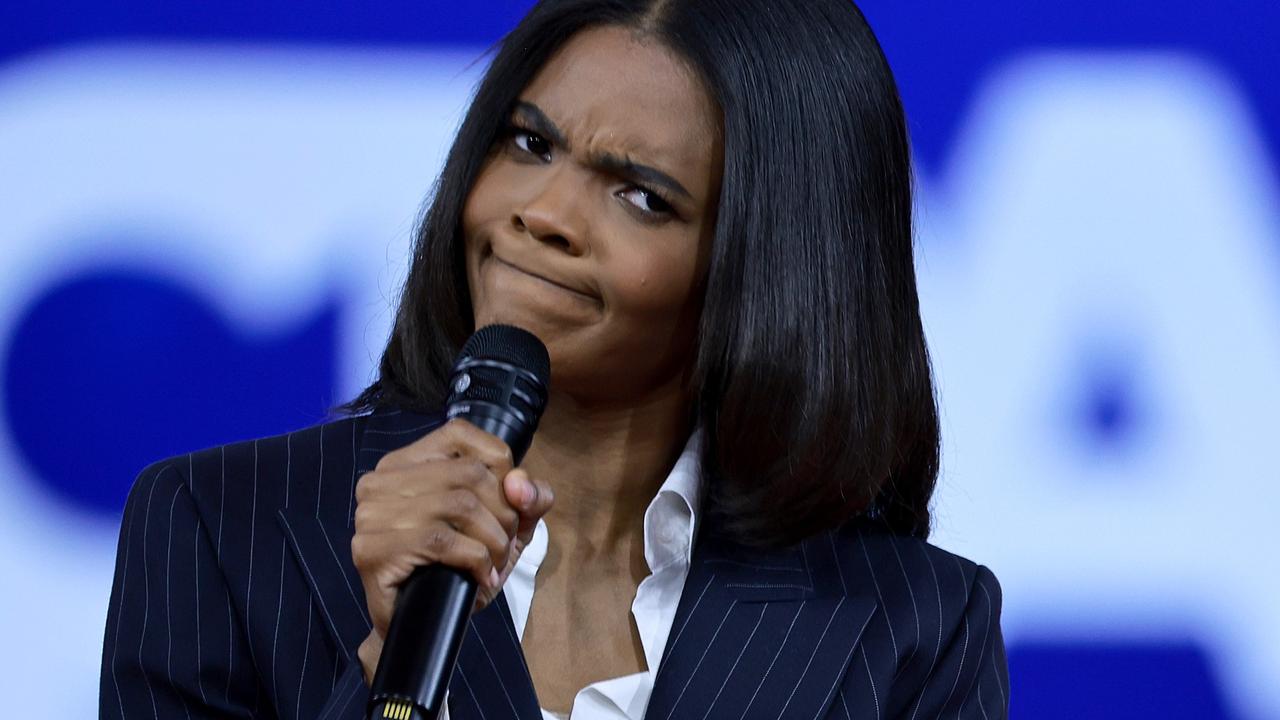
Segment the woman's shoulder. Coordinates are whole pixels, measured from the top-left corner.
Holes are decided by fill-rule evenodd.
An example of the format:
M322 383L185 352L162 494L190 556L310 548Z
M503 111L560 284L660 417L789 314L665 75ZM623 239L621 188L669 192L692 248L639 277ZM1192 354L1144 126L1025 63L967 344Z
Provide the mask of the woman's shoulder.
M279 434L242 440L206 447L155 461L143 469L135 482L135 489L150 478L159 478L157 482L182 482L194 493L204 490L209 483L221 486L229 484L236 490L247 484L254 484L254 474L261 482L264 469L272 479L277 469L302 471L298 466L316 461L327 452L335 460L342 445L350 445L353 437L359 435L364 424L368 422L368 416L353 416L334 419Z
M274 507L307 506L319 509L334 501L345 509L359 473L372 467L384 453L415 438L440 421L435 416L394 408L386 408L363 414L339 417L288 432L213 446L153 462L139 473L130 495L130 506L153 496L187 491L200 515L216 514L223 523L228 513L233 515Z
M968 587L989 578L994 582L994 576L989 569L975 561L944 549L923 538L896 533L875 519L861 518L844 526L833 533L834 542L844 550L840 554L848 560L861 558L867 572L880 577L896 575L924 580L932 583L962 585Z
M841 571L846 578L856 578L861 585L849 588L850 592L872 591L883 607L913 607L918 612L924 602L953 608L955 612L960 613L976 594L999 607L1000 585L991 570L975 561L941 548L922 538L898 534L873 519L862 518L834 531L830 536Z
M956 654L962 656L969 642L982 651L984 663L1003 668L1003 645L999 625L1002 606L1001 586L992 571L985 566L930 543L925 539L897 534L872 519L860 519L830 534L840 575L848 596L862 596L873 602L880 620L867 626L868 636L880 636L880 643L895 650L893 665L900 669L910 667L926 678L938 661L954 647Z
M894 708L916 707L923 718L958 712L970 695L983 696L987 708L1007 707L1007 666L1000 624L1002 589L989 568L918 538L896 534L874 520L860 519L830 534L830 541L846 594L851 600L858 596L874 609L860 639L867 652L860 660L868 666L862 676L884 678L881 700Z

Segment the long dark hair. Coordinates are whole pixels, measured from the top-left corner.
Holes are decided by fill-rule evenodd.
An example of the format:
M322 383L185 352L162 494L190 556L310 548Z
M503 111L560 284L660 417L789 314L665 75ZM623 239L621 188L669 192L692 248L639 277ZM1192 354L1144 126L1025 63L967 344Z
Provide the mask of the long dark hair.
M847 0L542 0L501 43L472 101L418 231L411 266L377 380L344 409L357 412L388 405L438 410L452 361L474 327L460 234L463 204L516 99L548 59L571 35L589 27L615 24L667 45L699 73L723 112L723 178L693 378L696 415L708 433L703 466L712 525L743 543L783 545L864 514L878 519L896 533L927 537L939 455L938 417L918 302L913 262L912 179L905 117L889 65L863 15Z

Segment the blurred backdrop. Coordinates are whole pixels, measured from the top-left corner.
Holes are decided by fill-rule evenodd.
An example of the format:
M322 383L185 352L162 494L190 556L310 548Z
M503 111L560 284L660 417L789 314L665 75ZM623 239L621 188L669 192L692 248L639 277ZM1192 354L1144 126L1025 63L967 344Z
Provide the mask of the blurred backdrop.
M930 0L867 0L862 4L896 71L910 118L917 160L920 284L944 417L944 469L937 501L936 544L990 565L1003 583L1014 718L1280 719L1280 491L1274 411L1280 403L1280 84L1280 5L1264 0L1207 5L1196 0L941 3ZM8 716L91 717L96 713L99 656L122 502L136 471L160 456L316 423L366 383L385 338L414 223L489 47L525 12L528 1L175 3L10 0L0 10L0 634L0 705Z

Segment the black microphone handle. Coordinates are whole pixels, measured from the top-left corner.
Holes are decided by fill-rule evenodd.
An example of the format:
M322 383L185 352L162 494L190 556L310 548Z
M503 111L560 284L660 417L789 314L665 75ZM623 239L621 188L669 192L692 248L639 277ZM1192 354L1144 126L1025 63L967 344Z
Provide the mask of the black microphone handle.
M392 618L372 685L368 717L372 720L437 720L443 706L447 689L475 599L476 583L469 573L438 563L416 568L399 589ZM488 403L463 403L449 407L449 417L461 417L507 443L512 448L513 464L518 465L531 440L527 432L506 422L508 415Z

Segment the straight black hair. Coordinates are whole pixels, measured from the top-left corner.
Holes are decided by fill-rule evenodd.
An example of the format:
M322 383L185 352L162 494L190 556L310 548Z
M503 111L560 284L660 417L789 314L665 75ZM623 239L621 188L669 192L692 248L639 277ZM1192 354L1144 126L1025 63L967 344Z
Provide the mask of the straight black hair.
M849 0L542 0L500 44L467 112L418 231L409 274L376 381L343 409L355 412L393 405L424 410L441 408L449 367L474 326L459 229L466 197L520 94L555 51L576 33L590 27L621 26L670 48L698 73L722 111L724 169L693 377L696 416L707 432L703 472L710 525L738 542L759 546L780 546L867 514L897 533L927 538L939 455L938 417L913 267L912 176L904 112L888 62L864 17Z

